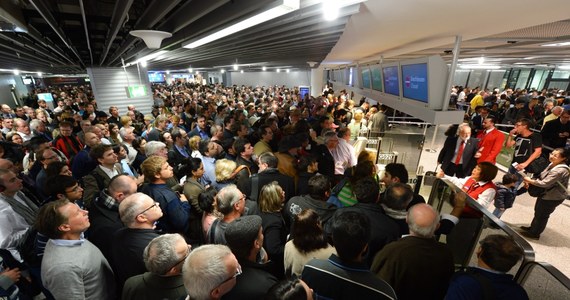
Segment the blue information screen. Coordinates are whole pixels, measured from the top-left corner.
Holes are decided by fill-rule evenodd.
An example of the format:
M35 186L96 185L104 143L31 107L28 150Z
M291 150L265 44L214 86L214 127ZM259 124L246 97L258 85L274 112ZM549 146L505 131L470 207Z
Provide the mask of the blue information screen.
M360 71L362 71L362 77L361 75L362 81L362 87L365 88L370 88L370 71L368 68L364 68Z
M310 96L310 87L300 87L299 90L300 95L301 99L304 99L306 94Z
M372 80L372 89L379 91L382 91L382 80L380 67L379 66L377 67L373 67L371 68Z
M384 67L382 70L384 78L384 88L386 93L391 94L396 96L400 96L399 88L398 71L398 67L396 66L392 66L390 67Z
M165 82L165 78L163 73L156 73L152 72L154 73L148 73L149 81L152 82Z
M419 63L421 64L401 65L402 71L403 85L403 97L420 101L428 103L428 92L427 63Z

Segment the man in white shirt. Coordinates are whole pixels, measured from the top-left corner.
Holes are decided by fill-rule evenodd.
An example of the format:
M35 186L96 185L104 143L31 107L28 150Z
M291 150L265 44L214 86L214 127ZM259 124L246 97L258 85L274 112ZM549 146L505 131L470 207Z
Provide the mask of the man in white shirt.
M136 158L138 152L132 145L132 143L136 138L133 127L122 127L119 131L119 133L123 141L123 144L127 147L128 151L128 157L127 155L128 161L131 165L132 164Z
M100 144L93 147L90 152L90 155L93 160L97 161L99 165L91 172L87 175L83 177L84 187L84 199L85 207L89 208L91 202L98 192L108 187L111 178L124 172L118 163L118 157L114 152L112 146L108 145Z
M25 120L19 118L15 118L17 119L14 119L14 125L16 126L17 134L21 136L22 140L25 142L29 141L32 137L31 131L29 125Z
M28 231L34 223L37 217L38 209L37 205L22 193L21 190L23 187L22 180L17 177L15 173L10 170L4 169L0 169L0 186L2 191L0 194L0 248L9 250L16 259L21 260L20 254L17 249L24 241Z
M347 168L355 166L357 163L357 159L354 147L349 143L351 134L350 129L346 128L341 128L338 133L339 142L336 148L332 149L331 152L335 162L335 175L343 175Z

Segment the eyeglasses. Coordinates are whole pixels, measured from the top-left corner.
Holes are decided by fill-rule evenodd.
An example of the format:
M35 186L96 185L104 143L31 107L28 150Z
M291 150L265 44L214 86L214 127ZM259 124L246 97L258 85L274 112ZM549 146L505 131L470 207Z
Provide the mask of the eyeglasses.
M154 202L153 205L152 205L144 210L135 216L137 216L143 214L148 211L154 207L159 207L159 203L158 202Z
M177 262L170 268L168 269L171 269L179 265L184 262L189 255L191 251L191 245L187 245L187 251L184 257Z
M239 265L237 266L235 274L222 282L218 285L218 286L222 285L231 280L242 274L242 270L241 265L237 264Z
M59 157L57 155L53 155L55 156L45 157L44 156L43 160L47 160L56 159Z

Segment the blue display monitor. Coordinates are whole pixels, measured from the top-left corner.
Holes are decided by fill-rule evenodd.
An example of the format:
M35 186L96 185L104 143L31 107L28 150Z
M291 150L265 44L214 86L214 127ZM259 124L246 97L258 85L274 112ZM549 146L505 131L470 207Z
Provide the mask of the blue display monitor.
M449 90L446 86L449 75L449 69L446 63L439 55L432 56L408 60L400 62L400 67L402 82L402 96L401 100L407 104L424 107L429 109L438 110L443 108L444 102L449 101Z
M371 77L370 70L367 66L365 67L361 67L361 78L362 88L366 88L367 89L371 88Z
M310 87L308 86L300 86L299 89L300 98L303 99L305 99L305 97L307 94L310 98Z
M38 93L37 96L39 100L43 100L47 102L53 102L54 100L53 95L50 93Z
M382 72L384 85L384 89L385 93L400 97L400 91L399 72L399 68L397 64L392 66L382 66Z
M165 77L163 73L153 72L149 72L148 75L149 81L152 82L165 82Z
M371 66L371 73L372 85L372 89L378 91L382 91L383 87L382 80L380 65L374 65L376 66Z
M402 87L403 97L427 103L429 98L428 95L428 67L427 63L418 63L420 64L401 65L402 75Z

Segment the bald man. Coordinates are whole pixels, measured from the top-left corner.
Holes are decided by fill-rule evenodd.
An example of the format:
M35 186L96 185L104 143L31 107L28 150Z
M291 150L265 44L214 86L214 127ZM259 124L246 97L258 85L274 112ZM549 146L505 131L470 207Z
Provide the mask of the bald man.
M406 219L409 226L410 235L385 246L376 256L370 270L389 283L394 289L399 299L443 299L445 295L449 281L454 271L453 255L447 245L437 242L434 238L434 234L439 226L439 214L430 206L426 204L417 204L409 208Z

